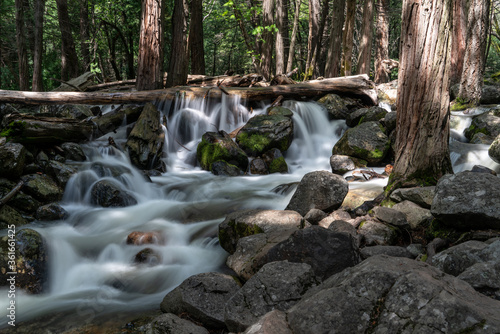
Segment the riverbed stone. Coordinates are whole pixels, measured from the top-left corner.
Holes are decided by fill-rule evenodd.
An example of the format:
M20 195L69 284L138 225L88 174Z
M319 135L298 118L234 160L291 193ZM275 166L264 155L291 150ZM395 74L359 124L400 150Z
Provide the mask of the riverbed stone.
M498 135L493 142L489 148L488 153L491 159L500 164L500 135Z
M225 328L224 319L224 307L227 302L240 288L235 279L231 276L220 273L211 272L213 273L203 273L191 276L184 281L177 287L165 296L160 306L161 310L166 313L172 313L177 315L188 314L191 319L201 323L208 328L217 328L221 329Z
M126 191L122 189L114 182L110 180L100 180L93 185L91 189L91 203L95 205L99 205L103 207L124 207L137 204L136 199L130 194Z
M406 200L413 202L426 209L430 209L435 193L435 186L428 186L426 187L400 188L393 191L390 195L390 199L397 203L402 202Z
M220 160L224 161L229 164L236 166L245 173L248 167L248 158L245 152L240 148L238 146L227 133L222 130L218 132L208 132L203 135L200 143L198 144L196 156L201 168L208 171L211 171L213 163Z
M304 216L312 209L318 209L328 213L339 208L348 192L348 183L340 176L327 171L316 171L305 174L300 182L286 209L296 211Z
M390 134L396 127L397 113L395 112L388 112L384 117L384 118L380 120L386 130L386 134Z
M77 161L81 162L86 160L86 156L82 148L79 144L75 143L67 142L61 145L62 150L63 148L65 158L68 160Z
M391 225L403 228L407 228L410 226L407 220L406 215L402 212L392 208L377 206L373 208L374 217L381 221Z
M369 108L362 108L355 110L347 114L345 118L346 122L346 125L350 127L355 127L360 124L359 123L362 117L368 113L369 112Z
M465 130L464 134L465 134L466 138L470 140L473 138L476 133L483 133L489 136L496 137L500 134L500 117L494 115L492 111L478 116L474 117L469 128Z
M342 175L350 171L351 171L355 170L357 166L356 165L355 161L350 157L346 155L332 155L330 158L330 165L332 169L332 173Z
M476 229L487 228L500 229L500 185L500 178L486 173L475 173L468 171L443 176L438 182L436 189L436 194L433 201L431 211L432 215L441 220L446 226L462 229Z
M405 200L401 202L396 204L392 208L401 212L405 214L409 225L411 229L417 229L424 226L427 226L433 218L430 210L422 207L411 201Z
M301 300L286 312L289 325L293 333L309 334L324 333L453 333L498 333L500 329L500 303L477 292L468 284L425 263L405 258L378 255L369 258L358 265L332 276L319 286L311 288Z
M279 115L287 117L291 117L293 116L293 112L289 109L281 106L274 106L276 107L271 107L267 109L267 115Z
M210 170L214 175L223 176L227 176L231 177L244 175L244 173L238 166L227 163L226 161L219 160L214 162L211 165Z
M255 158L254 160L253 158L250 164L250 172L253 174L260 175L264 175L269 174L268 168L266 164L262 158Z
M280 115L258 115L251 118L238 133L236 140L237 144L250 156L259 156L273 148L276 148L283 152L287 150L291 144L293 137L293 121L288 117Z
M9 225L10 226L13 225L17 227L27 224L28 222L19 212L8 205L4 205L0 207L0 230L7 229Z
M61 220L66 218L70 215L68 213L60 204L56 203L49 203L49 204L41 206L37 209L36 214L36 218L39 220L48 221Z
M415 256L405 248L399 246L379 245L371 246L360 249L361 258L366 259L373 256L380 255L385 255L395 257L403 257L411 259L415 259Z
M368 112L361 117L358 123L359 124L372 121L379 122L385 117L388 112L383 108L377 106L373 106L368 109Z
M335 94L327 94L318 100L317 102L325 107L328 112L329 117L333 119L345 119L349 112L349 110L345 102L339 95Z
M392 245L396 241L397 235L397 229L387 224L380 223L373 220L366 220L359 225L358 232L359 234L363 235L366 245L370 246L379 245Z
M147 103L129 135L125 147L129 154L132 164L141 169L162 169L162 157L163 147L165 139L165 135L160 122L161 112L151 103Z
M24 183L22 190L26 193L32 196L37 200L43 203L53 202L58 201L62 198L63 193L63 189L49 176L45 174L29 174L21 177Z
M242 334L293 334L288 326L286 318L286 313L282 311L276 309L267 313L263 316L255 323L246 329Z
M181 318L175 315L170 313L166 313L156 317L147 326L145 333L148 334L209 334L208 330L189 321Z
M304 215L304 219L313 225L318 225L318 223L322 220L327 217L327 215L324 211L317 209L314 208L314 209L309 210L305 216Z
M269 171L270 174L275 173L287 173L288 171L288 166L284 157L282 153L279 149L275 148L272 148L272 149L266 152L262 155L262 158L268 167Z
M16 179L22 175L26 160L26 153L27 151L23 145L18 143L8 142L0 146L0 175L5 178Z
M72 176L77 173L77 169L67 164L62 163L54 160L50 160L45 169L48 175L49 175L56 181L59 186L63 189L65 188L67 183Z
M301 296L311 287L319 283L310 265L303 263L294 263L286 261L279 261L264 265L259 272L244 284L242 288L233 295L226 304L225 309L225 322L229 331L234 332L241 332L245 330L250 326L258 321L260 317L273 310L277 310L286 311L300 300Z
M387 154L388 154L390 146L390 141L385 133L385 129L377 122L369 122L363 123L354 128L348 129L335 145L332 150L332 154L346 155L365 160L371 165L375 165L384 159Z

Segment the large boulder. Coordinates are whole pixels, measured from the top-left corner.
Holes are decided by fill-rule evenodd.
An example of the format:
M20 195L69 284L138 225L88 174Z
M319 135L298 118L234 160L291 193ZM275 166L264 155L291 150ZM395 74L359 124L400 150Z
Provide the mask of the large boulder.
M172 313L177 315L188 314L191 319L201 323L206 327L211 328L225 328L224 319L224 306L227 302L240 288L233 277L219 273L203 273L189 277L176 288L165 296L160 306L161 310L165 313Z
M77 161L84 161L86 160L86 156L82 148L79 144L75 143L68 142L62 144L61 147L63 149L65 158L68 160Z
M500 302L482 295L474 290L470 285L427 264L409 259L377 255L369 258L358 265L333 276L317 287L312 288L300 301L287 311L288 321L293 333L309 334L324 333L489 333L498 333L500 329Z
M276 148L283 152L287 150L291 144L293 137L293 121L288 117L280 115L257 115L249 120L238 133L236 137L236 141L241 148L250 156L259 156L273 148Z
M121 189L119 185L114 182L110 180L102 180L97 182L92 186L91 191L91 204L98 205L104 207L123 207L138 204L135 198L125 190Z
M27 194L31 195L37 200L43 203L58 201L62 198L63 190L52 178L47 175L43 174L29 174L21 177L24 183L22 190Z
M476 229L487 228L500 229L500 178L490 174L484 173L475 173L466 171L456 174L443 176L438 182L436 189L436 194L432 203L431 212L433 216L441 220L445 225L456 228L463 229Z
M13 143L9 142L4 144L0 144L0 175L7 178L16 179L22 175L26 160L26 150L24 146L18 143Z
M161 125L160 120L161 115L157 108L151 103L147 103L129 135L125 146L128 151L131 161L135 166L141 169L161 169L161 163L164 141L164 132Z
M223 131L217 132L208 132L203 135L200 143L198 144L196 156L201 168L208 171L212 171L214 162L223 161L228 164L236 166L244 172L247 170L248 164L248 158L244 151L235 143L227 133Z
M8 205L2 205L4 206L0 206L0 230L7 229L9 225L10 226L13 225L17 227L20 226L27 224L28 222L19 212L10 206Z
M63 189L65 188L67 183L72 176L77 173L77 169L67 164L62 163L54 160L50 160L47 165L45 169L48 175L49 175L56 181L59 186Z
M392 245L396 241L397 235L397 230L393 227L387 224L380 223L372 220L368 220L361 223L358 229L359 234L363 235L366 245Z
M378 122L382 121L388 113L386 109L377 106L373 106L368 109L368 112L361 117L358 124L360 124L366 122L374 121Z
M435 193L435 186L429 186L427 187L401 188L397 189L390 194L390 199L397 203L402 202L406 200L413 202L424 208L430 209Z
M495 137L500 134L500 117L495 116L492 111L473 118L470 127L465 131L465 135L467 139L471 140L475 134L479 133L483 133L489 136Z
M488 153L491 159L500 164L500 135L498 135L491 145L488 151Z
M295 304L310 287L319 283L315 277L312 269L310 265L303 263L290 263L286 261L267 263L258 273L245 283L243 287L232 296L225 306L225 322L229 331L234 332L241 332L251 325L257 322L260 317L273 310L277 310L286 311Z
M423 226L427 226L433 218L430 210L422 207L411 201L405 200L401 202L396 204L392 208L401 212L405 214L409 225L411 229L417 229Z
M318 100L317 102L325 107L331 119L345 119L349 112L349 110L344 100L339 96L335 94L328 94Z
M166 313L158 316L152 320L148 325L147 323L144 333L147 334L209 334L208 330L189 321L181 318L175 315L170 313Z
M298 212L303 216L307 214L312 209L318 209L326 212L330 212L340 207L348 192L348 184L346 180L340 176L327 171L316 171L308 173L303 177L289 203L286 208L286 210L293 210Z
M390 140L384 132L384 128L377 122L371 121L359 125L346 131L339 141L333 146L332 154L345 155L351 156L365 160L370 164L376 164L385 158L390 149Z
M286 313L282 311L278 310L272 310L263 316L255 323L251 326L247 328L243 334L293 334L288 326L286 319Z

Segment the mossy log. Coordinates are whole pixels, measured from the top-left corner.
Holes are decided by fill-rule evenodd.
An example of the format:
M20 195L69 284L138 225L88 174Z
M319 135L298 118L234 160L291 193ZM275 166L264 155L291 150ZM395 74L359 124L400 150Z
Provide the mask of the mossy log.
M220 98L223 92L215 87L198 87L182 86L159 90L108 93L96 92L36 92L0 90L0 103L45 104L124 104L151 102L157 100L173 100L179 96L191 97ZM266 87L225 87L228 94L240 96L246 102L272 101L281 95L285 98L292 99L300 99L305 98L310 99L333 93L361 98L367 105L374 105L378 104L376 88L374 84L366 75L332 78L288 85L281 85Z

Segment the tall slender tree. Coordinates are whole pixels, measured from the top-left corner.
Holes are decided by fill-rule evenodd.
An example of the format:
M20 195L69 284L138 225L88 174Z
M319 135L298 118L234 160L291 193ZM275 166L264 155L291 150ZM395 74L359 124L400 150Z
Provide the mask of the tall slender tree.
M343 75L348 76L352 74L352 63L353 45L353 41L355 25L356 0L347 0L346 16L344 25L343 42L342 40L343 51L343 55L342 70Z
M394 168L391 174L386 192L392 192L395 188L428 185L435 184L440 177L447 173L452 173L452 168L449 149L449 87L451 40L452 0L404 0L402 18L400 63L397 105L396 147Z
M67 0L56 0L58 17L61 34L61 80L68 80L77 77L79 74L79 63L71 28L71 24L68 11L68 4Z
M361 39L360 43L358 60L357 73L360 74L370 74L370 66L372 46L373 26L373 6L374 0L365 0L363 11L363 18L361 35L360 39Z
M25 30L25 13L24 2L21 0L15 0L16 16L16 38L17 46L18 62L19 84L19 90L29 90L29 78L28 59L26 43Z
M191 0L191 15L189 37L189 47L191 63L191 73L205 75L205 61L203 31L203 0Z
M384 62L385 60L389 59L389 17L388 13L389 9L389 0L377 0L376 9L377 13L376 34L376 46L374 68L375 73L374 78L375 83L387 83L390 79L388 69Z
M276 64L276 75L285 73L285 32L286 28L285 23L285 15L286 11L285 4L284 0L276 0L276 26L277 26L275 54Z
M172 20L172 31L171 54L169 60L169 68L167 76L166 86L170 87L178 85L185 85L187 80L188 70L188 47L187 43L188 29L188 16L187 5L184 0L174 0L174 10Z
M306 67L304 80L305 80L313 76L314 72L314 61L318 48L319 36L320 14L320 0L309 0L309 27L307 53Z
M301 4L301 0L296 0L295 3L295 10L294 19L291 38L290 39L290 43L286 71L287 73L292 71L293 63L295 52L295 47L297 38L297 34L299 23L300 8Z
M274 33L271 27L273 25L274 11L274 0L263 0L262 3L263 11L262 9L263 27L262 37L261 58L261 64L262 74L266 80L270 80L272 75L272 67L273 35Z
M334 0L333 7L333 16L331 21L332 25L330 31L330 36L327 59L325 69L325 76L330 77L336 77L340 75L340 65L342 50L342 31L344 23L344 14L346 2L345 0Z
M43 91L42 61L43 49L43 17L45 5L45 0L35 0L34 5L34 31L33 64L32 89L34 91Z

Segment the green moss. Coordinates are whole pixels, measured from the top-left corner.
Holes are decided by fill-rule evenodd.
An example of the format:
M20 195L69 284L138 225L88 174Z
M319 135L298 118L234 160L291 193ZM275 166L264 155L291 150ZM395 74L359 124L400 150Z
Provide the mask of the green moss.
M0 137L5 137L8 139L6 140L10 140L14 137L18 137L21 136L23 132L26 127L26 122L22 121L13 121L6 127L0 132Z
M284 157L279 157L279 158L272 160L272 161L269 167L269 173L287 173L288 171L288 167Z
M445 225L437 219L434 219L426 230L425 233L427 239L430 240L437 238L452 240L458 240L460 237L460 232L457 232L456 230Z
M453 103L451 104L450 109L452 111L461 111L474 107L474 104L461 101L460 101L458 97L457 100Z
M388 198L385 198L380 204L380 206L391 208L397 203L393 201Z
M429 255L425 254L421 257L420 261L422 262L426 262L428 257L428 256Z
M246 132L242 132L237 136L238 143L242 149L252 155L257 156L266 151L270 149L269 144L270 146L271 140L263 135L255 133L250 135ZM279 149L283 151L281 147Z
M231 157L229 151L222 146L216 143L210 143L202 139L200 143L197 148L197 158L202 168L202 169L206 170L211 171L212 163L221 160L225 160Z

